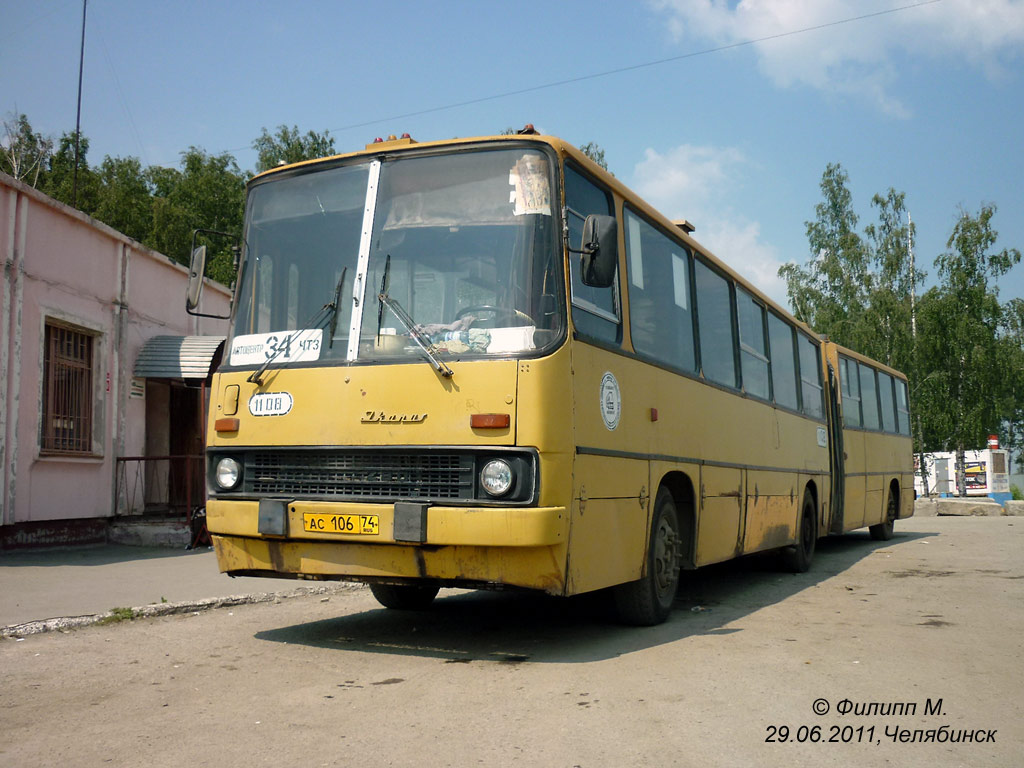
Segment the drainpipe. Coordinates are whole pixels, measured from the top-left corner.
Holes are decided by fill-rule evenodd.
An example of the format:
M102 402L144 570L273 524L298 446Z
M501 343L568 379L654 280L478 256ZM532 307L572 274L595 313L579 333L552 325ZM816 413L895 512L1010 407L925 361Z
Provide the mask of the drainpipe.
M7 522L6 484L7 408L10 378L8 371L10 332L11 290L15 255L15 229L18 195L16 189L9 189L8 224L7 228L8 236L4 251L2 294L0 294L0 468L4 468L0 476L0 527Z
M111 498L113 499L112 513L115 517L119 511L120 500L117 494L117 475L119 463L117 459L125 454L126 415L127 403L122 401L128 389L121 368L121 362L124 357L125 333L127 317L127 297L126 292L128 276L129 249L122 241L117 244L117 296L114 303L111 385L110 402L114 410L109 422L111 426L111 443L114 455L112 470Z
M11 286L11 300L4 314L4 351L7 356L5 410L3 470L3 515L0 520L4 524L15 523L16 471L18 452L17 440L21 377L23 285L29 199L11 189L11 236L8 243L8 282Z

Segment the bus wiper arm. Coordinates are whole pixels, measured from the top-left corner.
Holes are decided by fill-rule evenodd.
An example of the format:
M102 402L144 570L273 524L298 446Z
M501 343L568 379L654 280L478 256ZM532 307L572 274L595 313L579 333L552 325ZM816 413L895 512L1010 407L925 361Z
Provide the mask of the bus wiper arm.
M329 330L328 344L329 348L333 348L334 337L336 332L339 313L339 306L341 299L341 294L347 273L347 267L344 267L336 287L333 302L329 305L331 312L331 320Z
M432 344L417 327L416 323L408 314L396 299L391 298L385 291L378 294L378 299L382 306L387 308L405 327L411 337L434 367L445 378L453 378L453 371L441 360L436 355Z
M304 322L300 324L298 329L287 334L282 343L278 344L273 354L268 357L259 368L247 377L247 381L254 383L258 386L263 386L262 376L278 357L285 351L289 349L292 341L300 336L304 329L311 328L321 328L326 320L326 313L332 310L333 304L329 303L324 305Z

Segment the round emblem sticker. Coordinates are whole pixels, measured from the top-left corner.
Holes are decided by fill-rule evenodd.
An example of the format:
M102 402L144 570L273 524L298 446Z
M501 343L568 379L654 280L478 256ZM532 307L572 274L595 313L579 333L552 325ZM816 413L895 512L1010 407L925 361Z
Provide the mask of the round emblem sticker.
M621 414L621 394L617 380L612 373L606 372L602 379L600 389L600 409L605 426L610 430L615 430L618 426Z

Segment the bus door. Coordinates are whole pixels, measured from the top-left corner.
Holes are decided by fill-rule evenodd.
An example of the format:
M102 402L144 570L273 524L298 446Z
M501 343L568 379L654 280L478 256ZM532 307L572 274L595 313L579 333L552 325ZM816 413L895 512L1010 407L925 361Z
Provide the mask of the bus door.
M832 361L828 361L828 395L827 400L829 431L829 458L831 478L831 518L828 530L832 533L843 533L845 496L845 465L843 431L839 399L839 384Z

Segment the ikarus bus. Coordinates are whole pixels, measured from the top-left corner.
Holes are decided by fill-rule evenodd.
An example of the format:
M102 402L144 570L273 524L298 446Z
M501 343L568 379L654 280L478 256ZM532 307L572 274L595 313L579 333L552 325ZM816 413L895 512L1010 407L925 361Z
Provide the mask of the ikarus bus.
M250 180L230 329L222 364L213 379L207 453L207 521L221 571L237 575L367 582L380 603L391 608L426 608L442 587L523 588L564 596L605 589L625 622L651 625L668 617L681 571L762 550L779 550L791 568L807 569L818 537L856 524L890 536L894 519L912 514L912 470L904 377L886 368L881 408L891 408L885 461L872 463L872 492L863 458L857 460L860 478L840 494L842 409L854 401L838 395L837 353L824 354L825 343L694 241L690 227L667 220L568 143L532 134L422 143L406 138L374 142L363 151L274 169ZM203 253L195 253L188 306L198 312ZM843 366L871 371L870 361L846 351ZM858 418L858 451L874 439Z

